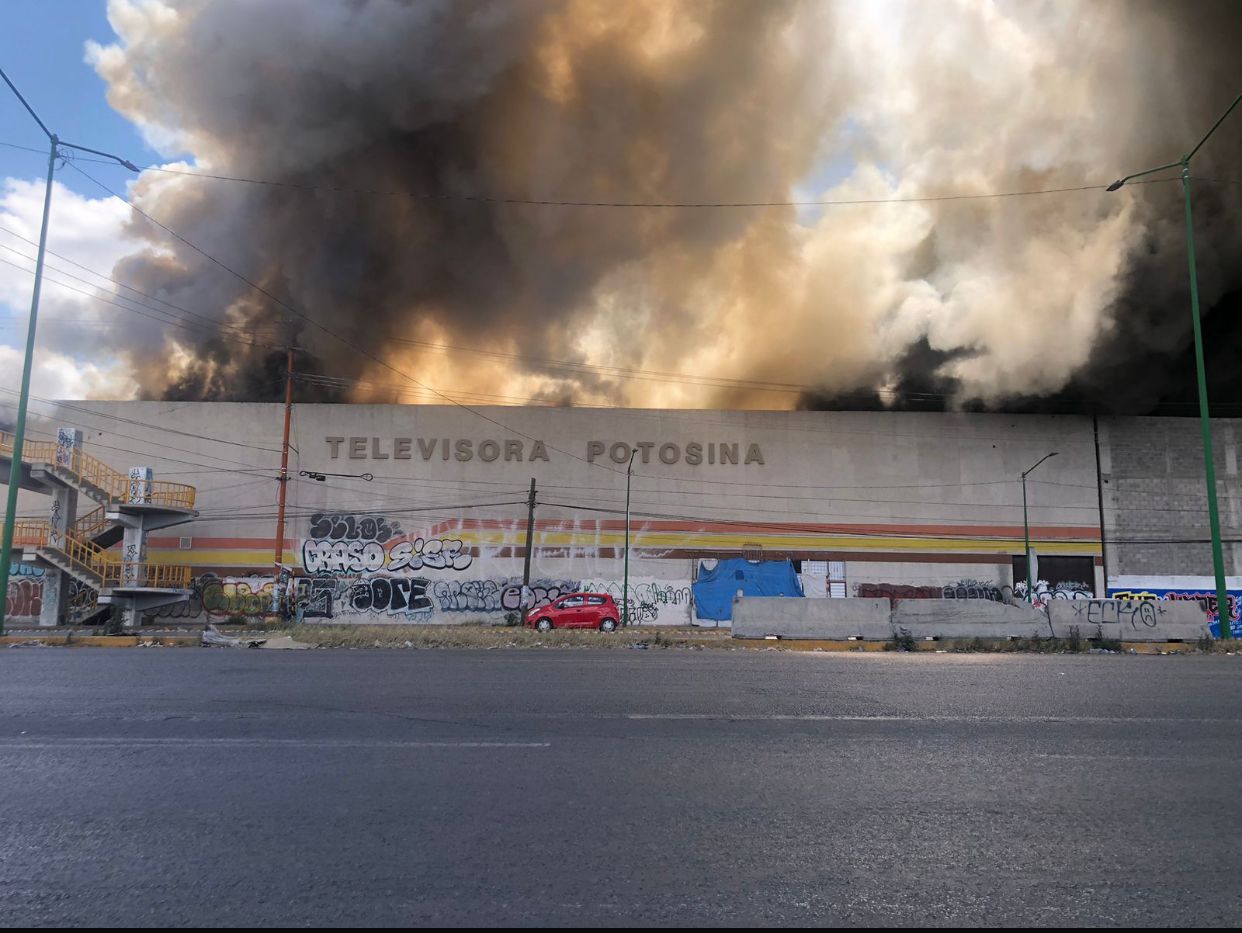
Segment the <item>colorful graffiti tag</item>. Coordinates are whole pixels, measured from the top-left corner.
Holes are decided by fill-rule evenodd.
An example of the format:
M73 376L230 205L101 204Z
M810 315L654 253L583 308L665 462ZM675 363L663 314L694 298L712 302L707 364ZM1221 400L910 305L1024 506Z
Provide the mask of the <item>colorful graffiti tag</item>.
M6 618L38 618L41 614L44 586L44 569L29 564L15 563L10 565L10 577L6 597Z
M1141 600L1145 601L1168 600L1196 601L1202 606L1207 614L1210 628L1214 637L1220 637L1220 616L1217 592L1200 589L1141 587L1117 588L1111 587L1106 591L1109 598L1121 600ZM1242 637L1242 591L1235 590L1227 593L1231 633L1236 637Z
M426 569L463 571L471 566L473 559L459 539L411 537L403 534L399 523L381 516L317 513L310 520L310 536L303 542L302 563L307 574L375 573L381 571L419 570Z

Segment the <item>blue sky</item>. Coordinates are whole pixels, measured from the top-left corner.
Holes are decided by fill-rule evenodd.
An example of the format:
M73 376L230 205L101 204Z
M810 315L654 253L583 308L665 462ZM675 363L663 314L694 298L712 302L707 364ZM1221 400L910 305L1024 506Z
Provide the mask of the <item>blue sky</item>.
M145 144L140 133L106 103L105 84L84 59L84 45L90 38L107 45L115 37L107 20L105 0L4 0L0 21L0 63L50 128L67 140L124 155L140 165L155 160L156 154ZM0 141L43 148L46 144L41 132L6 87L0 98ZM35 178L44 173L44 157L0 146L0 177ZM96 196L89 182L71 172L61 172L57 179L79 193Z
M0 15L0 64L50 129L68 141L125 156L141 166L158 158L135 128L107 104L105 84L84 59L87 40L108 44L115 38L106 16L106 0L3 0ZM36 394L79 395L94 389L102 367L90 361L93 335L109 329L109 307L51 283L51 271L41 302L33 387ZM126 213L82 176L63 167L55 175L60 186L54 196L48 248L103 272L128 248L120 234ZM0 364L6 371L18 367L25 336L33 276L12 265L33 269L34 246L8 235L0 238L0 345ZM47 156L0 145L0 220L7 229L21 228L29 239L36 238ZM0 142L46 150L46 137L7 87L0 86ZM129 172L93 165L109 183L124 184ZM11 371L0 382L10 385L17 375Z

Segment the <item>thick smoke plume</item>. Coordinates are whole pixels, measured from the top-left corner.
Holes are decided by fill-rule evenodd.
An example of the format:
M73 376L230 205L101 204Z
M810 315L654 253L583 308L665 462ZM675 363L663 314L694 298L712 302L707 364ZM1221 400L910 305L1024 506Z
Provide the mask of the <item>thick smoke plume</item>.
M91 50L112 102L168 153L190 153L185 169L286 182L285 188L145 172L132 191L143 210L315 320L423 383L470 401L533 399L573 403L779 407L858 400L994 406L1051 398L1120 410L1148 407L1178 385L1158 378L1186 348L1189 329L1180 187L1174 182L1016 197L816 207L608 208L501 203L498 199L663 203L899 199L1093 186L1179 156L1234 97L1242 20L1231 2L930 3L714 0L410 0L111 0L117 44ZM152 331L145 346L126 345L146 395L208 398L273 398L279 393L279 356L239 339L278 346L291 326L321 377L303 388L367 399L439 400L295 317L136 215L132 225L152 247L121 262L117 278L233 326L210 341ZM1200 266L1207 307L1241 285L1238 185L1224 184L1242 142L1242 113L1211 141L1196 167Z

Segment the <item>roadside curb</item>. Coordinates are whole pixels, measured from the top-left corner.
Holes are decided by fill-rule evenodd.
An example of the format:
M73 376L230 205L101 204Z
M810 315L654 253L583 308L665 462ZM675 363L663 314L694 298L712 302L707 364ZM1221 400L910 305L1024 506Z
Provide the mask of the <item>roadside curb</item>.
M114 635L44 634L0 635L0 646L24 645L54 647L113 647L122 648L146 646L177 647L191 647L201 644L201 635Z
M740 638L732 640L737 646L753 650L773 649L799 651L842 652L894 652L891 642L874 640L868 641L768 638ZM1109 653L1151 655L1200 654L1197 644L1182 642L1134 642L1124 644L1123 648ZM921 652L944 652L980 654L1012 653L1017 654L1038 654L1046 652L1015 650L1011 652L968 649L964 646L975 639L939 639L935 640L916 641L913 650ZM1008 644L1008 639L981 639L988 647L1003 648ZM1087 652L1064 652L1070 654Z
M26 646L35 647L95 647L118 648L149 647L199 647L202 643L201 635L142 634L136 635L96 635L69 633L47 634L30 632L0 636L0 647ZM726 641L718 639L687 640L673 647L695 649L780 650L784 651L838 653L894 653L891 642L876 640L838 640L763 638L733 638ZM1200 654L1196 645L1182 642L1131 643L1115 653L1149 655ZM966 641L945 639L916 642L913 651L982 654L1010 653L1019 654L1039 654L1034 651L992 651L975 648L966 649ZM545 645L537 647L527 646L516 650L562 650L581 649L583 645ZM402 645L369 646L365 650L402 650ZM989 647L1004 649L1006 640L997 639L986 642ZM491 650L494 646L460 647L456 650ZM667 646L649 645L654 649Z

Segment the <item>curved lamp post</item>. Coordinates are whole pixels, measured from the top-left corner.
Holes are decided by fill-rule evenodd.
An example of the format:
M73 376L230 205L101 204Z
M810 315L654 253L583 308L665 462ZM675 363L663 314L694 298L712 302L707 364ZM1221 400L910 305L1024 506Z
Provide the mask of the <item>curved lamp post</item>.
M1231 639L1231 615L1226 582L1216 490L1215 472L1202 338L1194 240L1190 180L1190 161L1211 135L1242 101L1240 94L1194 148L1179 160L1148 170L1125 176L1108 186L1107 191L1117 191L1129 180L1172 168L1180 167L1185 206L1187 244L1194 346L1202 438L1204 447L1205 475L1220 634L1221 639Z
M1027 579L1026 596L1028 603L1033 603L1032 563L1026 487L1026 477L1044 462L1052 457L1057 456L1059 452L1052 452L1047 454L1028 469L1021 474L1023 502L1023 509L1026 567L1026 575Z

